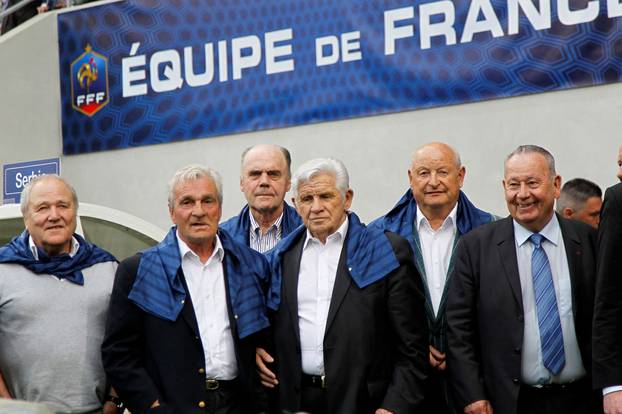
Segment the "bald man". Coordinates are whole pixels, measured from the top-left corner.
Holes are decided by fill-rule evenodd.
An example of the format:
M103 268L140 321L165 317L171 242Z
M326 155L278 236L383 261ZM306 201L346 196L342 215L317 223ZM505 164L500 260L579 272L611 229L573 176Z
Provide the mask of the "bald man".
M241 164L240 189L244 193L247 203L240 213L221 224L221 227L231 234L237 241L263 253L271 249L284 237L303 223L295 210L284 201L285 194L289 191L291 184L291 157L288 149L275 145L257 145L247 149L242 153Z
M452 270L454 249L459 238L475 227L493 220L493 215L476 208L461 190L466 172L457 151L445 143L433 142L422 146L413 153L411 166L408 172L410 187L394 207L385 215L374 221L371 225L400 234L408 240L414 253L414 261L423 279L426 297L426 311L430 332L429 362L432 368L426 390L426 400L424 412L444 413L455 413L446 382L445 342L446 323L445 314L448 280Z

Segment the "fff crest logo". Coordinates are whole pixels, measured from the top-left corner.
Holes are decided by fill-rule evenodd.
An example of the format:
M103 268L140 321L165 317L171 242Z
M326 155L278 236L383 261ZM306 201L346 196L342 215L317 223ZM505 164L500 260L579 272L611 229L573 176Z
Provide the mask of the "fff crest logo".
M71 83L72 107L76 110L88 116L92 116L105 106L109 101L108 68L108 62L106 57L92 50L91 46L87 44L85 51L75 60L71 63Z

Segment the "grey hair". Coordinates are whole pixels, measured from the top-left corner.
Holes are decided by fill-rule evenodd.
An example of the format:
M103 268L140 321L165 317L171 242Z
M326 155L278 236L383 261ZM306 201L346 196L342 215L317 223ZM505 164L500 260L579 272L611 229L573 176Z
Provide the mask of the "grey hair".
M553 178L556 176L555 161L553 155L549 151L542 147L535 145L521 145L514 150L509 154L507 156L504 162L504 167L509 160L513 157L517 155L535 153L542 155L546 159L548 166L550 176Z
M560 213L566 208L570 208L577 212L582 209L589 198L595 197L602 198L602 191L598 185L588 180L580 178L575 178L565 183L561 189L561 193L556 205L558 213Z
M339 160L331 158L318 158L306 162L296 170L292 178L292 190L295 197L298 197L298 189L300 185L308 181L313 177L319 174L325 173L334 176L336 181L336 186L344 198L349 188L349 176L345 165Z
M281 152L283 156L286 163L288 176L291 177L291 155L288 149L278 145L274 144L269 145L273 147ZM259 145L255 145L247 148L242 152L241 157L241 171L243 172L244 163L246 155L252 150L260 145L264 145L259 143Z
M175 189L181 184L186 182L204 178L210 178L216 187L218 201L221 206L223 201L222 182L220 174L216 171L198 164L190 164L176 171L169 182L168 188L169 192L168 197L168 201L169 207L173 207L175 199Z
M55 174L44 174L32 178L22 191L21 193L20 210L23 216L25 216L28 210L30 199L31 192L35 185L40 182L47 180L55 180L60 182L64 184L71 194L72 200L75 206L76 214L78 209L79 205L77 194L73 186L65 179Z

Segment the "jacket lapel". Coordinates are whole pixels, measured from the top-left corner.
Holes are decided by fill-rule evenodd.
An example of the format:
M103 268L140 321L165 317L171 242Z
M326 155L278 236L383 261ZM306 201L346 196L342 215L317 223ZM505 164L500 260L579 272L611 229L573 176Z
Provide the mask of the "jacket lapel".
M195 336L199 336L199 332L198 325L194 311L192 300L190 296L189 290L183 272L180 267L178 271L178 276L181 281L186 292L186 297L184 301L184 304L180 313L182 318L187 324L194 334Z
M297 291L302 250L306 237L300 237L300 240L294 244L293 248L284 253L282 267L282 303L287 307L296 337L299 344L300 342L300 337L298 319L298 302Z
M577 316L577 305L580 301L577 296L578 288L582 286L581 282L583 279L582 265L583 247L579 238L574 228L568 224L565 220L558 215L558 220L562 234L567 258L571 284L572 306L573 314L576 324Z
M227 312L229 319L232 337L234 338L238 338L238 332L237 325L234 312L233 311L233 304L236 303L237 298L239 290L239 284L231 284L229 279L227 270L228 268L227 264L227 260L232 260L227 258L226 253L223 262L223 272L225 287L225 294L226 300Z
M352 283L352 279L349 274L346 264L347 256L347 240L343 244L338 264L335 281L333 288L329 309L325 331L325 338L335 318L337 312L344 298Z
M495 242L497 245L505 275L508 281L517 305L522 314L524 312L523 307L522 294L518 269L518 265L516 253L515 240L513 226L513 221L511 217L503 218L503 225L495 238Z

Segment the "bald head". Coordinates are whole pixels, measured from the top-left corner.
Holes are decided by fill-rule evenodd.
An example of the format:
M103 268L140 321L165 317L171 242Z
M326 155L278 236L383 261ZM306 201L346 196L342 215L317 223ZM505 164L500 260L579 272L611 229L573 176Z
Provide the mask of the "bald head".
M432 142L424 145L415 150L412 154L411 159L413 165L428 157L432 156L438 158L442 158L447 161L451 160L458 170L462 167L460 156L458 152L453 147L441 142Z
M291 157L289 152L286 148L272 144L258 144L244 150L241 156L241 171L244 172L245 164L249 158L260 156L264 158L270 158L274 160L282 159L286 166L287 175L291 177Z
M438 222L442 222L451 212L456 205L466 172L462 165L458 152L447 144L439 142L432 142L421 147L413 153L411 167L408 172L410 184L414 197L421 211L433 226Z

